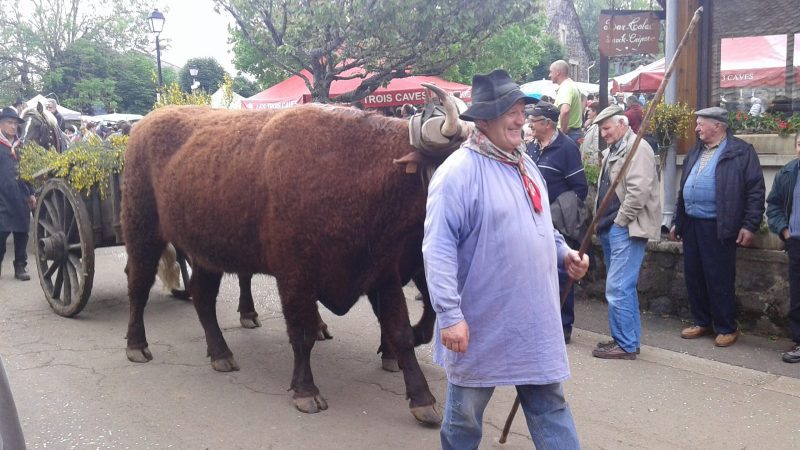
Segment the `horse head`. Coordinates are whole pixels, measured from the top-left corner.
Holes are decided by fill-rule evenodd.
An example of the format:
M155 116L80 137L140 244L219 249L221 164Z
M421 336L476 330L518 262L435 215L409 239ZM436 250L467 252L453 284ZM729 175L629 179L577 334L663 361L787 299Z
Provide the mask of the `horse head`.
M32 140L45 149L54 148L57 152L61 153L64 149L61 137L61 132L59 129L56 118L49 111L45 110L42 104L37 102L36 106L32 106L25 109L21 112L20 116L24 121L20 135L20 139L24 145L30 140Z

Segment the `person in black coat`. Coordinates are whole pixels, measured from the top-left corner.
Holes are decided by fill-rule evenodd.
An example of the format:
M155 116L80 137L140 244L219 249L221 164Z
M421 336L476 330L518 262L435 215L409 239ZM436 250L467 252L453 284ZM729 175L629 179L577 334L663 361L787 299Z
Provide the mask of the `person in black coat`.
M735 279L736 245L747 247L751 245L762 220L765 209L765 185L760 162L753 146L733 136L727 126L727 111L719 106L696 111L698 143L686 156L677 200L676 215L670 234L672 240L683 239L685 281L694 325L681 331L681 338L692 339L716 333L715 345L721 347L733 345L739 337L739 329L736 320Z
M788 257L788 272L790 299L790 306L788 314L788 321L794 343L793 348L782 354L783 361L790 363L800 363L800 180L800 131L794 135L797 158L789 162L776 174L772 188L767 200L767 209L766 213L770 230L779 236L784 242Z
M13 233L15 257L13 263L15 271L15 276L18 280L27 281L30 277L26 270L27 260L27 245L31 211L35 203L33 188L19 178L19 142L16 136L17 127L22 121L14 109L7 107L0 112L0 264L4 256L6 247L5 242L9 235Z

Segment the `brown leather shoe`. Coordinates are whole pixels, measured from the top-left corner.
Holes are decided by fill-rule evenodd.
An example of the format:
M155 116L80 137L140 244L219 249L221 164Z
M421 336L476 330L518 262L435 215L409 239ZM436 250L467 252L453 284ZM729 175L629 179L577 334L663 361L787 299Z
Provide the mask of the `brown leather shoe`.
M732 345L737 341L740 334L740 332L738 329L734 332L729 334L720 334L716 336L715 343L716 347L728 347Z
M591 354L595 357L603 359L615 359L636 360L636 352L628 352L621 348L618 344L615 343L609 347L595 348Z
M686 328L681 331L681 338L686 339L695 339L704 336L713 334L713 331L711 327L704 327L695 325L691 327Z
M612 346L616 344L615 340L612 339L608 341L599 342L596 346L596 348L607 348ZM636 347L636 354L640 354L640 347Z

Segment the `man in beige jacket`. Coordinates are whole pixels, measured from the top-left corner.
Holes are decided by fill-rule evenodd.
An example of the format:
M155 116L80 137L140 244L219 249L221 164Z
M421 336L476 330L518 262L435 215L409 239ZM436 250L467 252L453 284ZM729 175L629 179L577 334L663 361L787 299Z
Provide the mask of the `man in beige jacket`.
M601 202L614 180L621 176L620 181L613 192L607 209L602 213L597 225L597 234L602 244L604 260L607 271L606 287L609 327L613 340L599 343L593 353L595 357L609 359L635 359L640 345L640 333L641 329L637 286L639 271L644 258L646 242L650 238L659 239L661 215L658 179L653 149L642 139L627 171L620 175L623 164L632 147L636 136L631 129L622 109L616 106L608 106L595 119L601 135L610 146L608 156L604 159L598 183L597 205Z

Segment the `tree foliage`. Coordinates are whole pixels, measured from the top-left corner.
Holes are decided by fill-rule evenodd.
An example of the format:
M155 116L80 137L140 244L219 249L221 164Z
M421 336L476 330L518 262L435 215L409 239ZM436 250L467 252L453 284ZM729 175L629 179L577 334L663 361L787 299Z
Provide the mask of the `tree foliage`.
M197 76L193 78L200 84L198 88L210 93L215 92L223 83L225 74L225 70L215 58L210 57L204 58L190 58L180 70L178 75L180 87L184 92L190 92L193 79L190 73L190 68L196 68L198 71Z
M79 40L89 40L117 51L144 48L149 33L145 18L152 8L153 0L28 0L22 2L15 0L0 0L0 66L5 68L0 74L0 82L13 82L15 95L30 96L38 90L42 77L59 67L64 60L66 50Z
M510 25L490 38L474 58L461 61L443 73L446 79L471 85L472 76L477 73L487 73L494 69L499 68L506 70L514 80L524 81L530 78L532 74L532 69L540 65L549 48L547 42L553 39L543 33L543 16L538 19ZM548 65L552 60L544 61Z
M248 79L240 75L238 75L232 79L232 90L240 95L245 98L250 97L262 91L257 82Z
M288 75L297 74L304 78L315 101L329 102L330 84L337 79L362 78L360 86L353 91L337 97L336 101L351 102L361 99L394 78L420 74L440 74L457 62L473 59L495 33L534 14L537 2L533 0L498 0L483 2L465 2L461 0L442 0L435 2L428 0L345 0L288 2L284 0L215 0L218 7L227 11L233 16L238 31L234 33L235 53L244 50L249 54L237 55L237 61L262 80L279 72L281 79ZM258 58L269 61L271 65L257 63ZM312 76L301 73L305 68Z
M120 111L143 114L150 110L155 101L156 85L152 75L157 67L149 56L135 51L120 53L108 47L88 39L79 39L64 50L56 68L42 76L42 92L54 92L65 106L89 114L104 112Z

